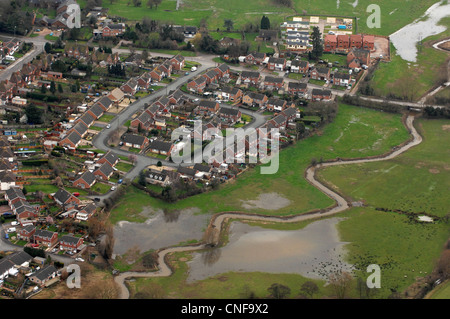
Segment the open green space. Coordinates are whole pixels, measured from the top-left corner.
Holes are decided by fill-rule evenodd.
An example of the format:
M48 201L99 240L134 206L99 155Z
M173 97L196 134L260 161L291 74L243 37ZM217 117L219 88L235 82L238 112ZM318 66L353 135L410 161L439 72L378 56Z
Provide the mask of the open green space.
M381 9L381 28L371 28L367 25L366 21L373 12L367 12L368 6L374 2L370 0L360 0L354 8L352 2L335 2L323 1L293 0L294 9L278 6L272 0L257 0L244 2L239 0L220 1L216 0L184 0L178 10L176 10L176 0L165 0L156 8L150 9L143 0L141 6L135 7L131 1L125 0L107 1L102 6L109 8L109 16L122 16L131 21L137 21L146 16L156 20L167 22L174 24L200 26L201 21L205 20L209 30L224 29L224 19L230 19L234 21L233 29L239 29L248 22L259 24L263 14L269 17L272 26L283 22L287 16L301 16L302 12L306 12L307 16L319 14L323 15L359 17L358 32L375 34L388 35L420 17L437 0L411 1L393 0L389 1L383 0L377 2ZM86 1L80 1L81 7L85 5Z
M260 166L249 170L240 175L238 179L222 186L217 190L190 197L171 204L155 199L132 187L128 187L126 193L111 214L111 222L116 222L122 220L142 220L139 214L145 206L151 206L156 209L160 208L172 210L193 207L198 207L201 213L213 213L225 211L243 210L242 201L253 200L262 194L275 192L289 200L290 204L275 211L255 208L249 211L265 214L286 215L303 213L315 209L328 207L333 205L333 201L311 185L303 177L304 171L310 165L312 158L325 160L340 157L349 158L382 154L388 151L394 146L407 140L408 134L401 121L401 116L340 104L339 112L334 122L326 126L320 133L301 141L290 147L281 151L278 172L272 175L260 174ZM129 202L136 203L130 208Z
M450 281L446 281L448 282L443 283L439 286L435 288L427 298L428 299L450 299Z
M427 38L423 40L423 44L418 46L418 50L416 62L411 62L403 60L396 52L395 48L391 43L391 62L387 63L380 63L371 80L370 85L374 91L374 95L390 97L391 96L406 99L414 101L419 99L429 91L443 82L447 81L447 63L448 55L444 52L434 49L430 44L431 41L435 41L446 38L450 36L450 28L448 28L450 21L450 17L442 19L438 24L447 26L447 30L439 34Z
M424 136L423 142L392 160L354 165L347 165L328 167L319 171L319 177L335 187L342 193L356 201L362 200L368 205L372 206L413 212L418 214L422 213L442 217L449 214L450 201L447 195L450 188L450 177L449 168L450 149L441 146L450 144L449 120L428 120L420 119L416 125Z
M392 291L402 292L409 286L414 283L417 277L424 277L431 273L442 251L443 247L449 235L449 225L443 222L429 223L411 222L407 216L391 212L377 211L371 208L366 207L362 208L354 208L339 216L347 217L337 225L341 241L350 243L344 246L346 251L346 261L357 266L360 270L354 273L364 279L368 276L366 269L369 264L376 264L380 266L381 274L381 288L376 293L374 297L379 298L388 298Z

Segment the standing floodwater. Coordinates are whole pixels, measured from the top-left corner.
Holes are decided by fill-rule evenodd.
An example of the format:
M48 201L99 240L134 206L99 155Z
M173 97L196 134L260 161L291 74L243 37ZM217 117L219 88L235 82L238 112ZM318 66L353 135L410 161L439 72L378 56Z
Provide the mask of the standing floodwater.
M190 282L207 278L215 275L232 271L241 272L296 273L313 279L326 279L328 274L338 270L351 272L352 266L343 261L344 255L343 247L346 243L340 242L336 225L341 219L337 218L332 218L313 222L302 229L289 231L273 230L255 226L250 226L240 222L233 222L230 227L229 243L225 246L202 253L194 253L194 257L189 263L190 269L187 281Z
M412 62L416 62L417 52L417 44L422 40L432 35L435 35L445 31L446 27L438 24L441 19L447 16L450 16L450 4L441 5L440 1L429 8L424 15L424 21L419 21L420 19L404 27L391 35L390 34L390 39L395 47L397 52L401 57L403 59Z

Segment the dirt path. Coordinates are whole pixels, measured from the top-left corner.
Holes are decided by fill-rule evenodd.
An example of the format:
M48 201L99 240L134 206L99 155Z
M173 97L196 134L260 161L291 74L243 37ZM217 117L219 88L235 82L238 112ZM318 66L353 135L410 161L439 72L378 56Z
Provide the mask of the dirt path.
M352 164L364 163L388 160L392 159L422 142L422 138L413 126L415 116L409 115L406 119L405 124L409 131L412 137L411 141L400 147L394 148L394 151L378 157L322 163L308 168L305 173L305 177L310 183L335 201L336 203L333 207L323 210L318 210L298 215L279 217L275 217L239 212L230 212L218 213L212 217L209 227L215 229L213 242L218 243L222 227L228 218L236 219L277 222L284 223L297 222L336 214L346 210L350 207L349 203L340 195L330 189L315 178L315 170L330 166ZM201 244L193 246L173 247L160 250L158 259L160 268L157 272L125 272L115 277L115 282L120 286L120 299L129 299L129 291L125 284L126 278L171 276L172 271L166 263L165 258L168 254L176 252L193 251L207 248L206 244Z
M426 101L428 97L433 96L439 92L441 90L446 87L450 86L450 59L448 60L447 69L447 82L442 85L441 85L430 92L424 95L419 101L420 104L424 104ZM437 50L445 52L448 54L450 51L448 50L443 49L439 46L445 43L450 42L450 39L446 39L444 40L443 40L433 44L432 47Z

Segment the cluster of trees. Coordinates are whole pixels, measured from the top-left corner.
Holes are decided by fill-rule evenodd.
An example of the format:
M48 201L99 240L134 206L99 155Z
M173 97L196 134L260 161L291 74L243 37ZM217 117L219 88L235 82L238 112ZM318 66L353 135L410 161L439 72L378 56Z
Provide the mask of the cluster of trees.
M118 64L110 65L108 67L108 74L125 77L126 76L126 72L125 69L121 63L116 63Z
M172 25L162 25L157 21L144 16L141 22L137 22L134 29L128 27L123 37L125 39L133 42L136 47L145 47L151 49L187 49L181 45L184 41L184 34L175 31Z
M387 102L388 101L378 102L363 99L358 96L353 96L346 94L345 94L342 99L343 103L359 106L375 109L393 113L400 113L407 110L409 108L406 106L400 105Z
M261 19L260 25L260 29L264 29L269 30L270 28L270 21L268 17L263 15Z
M33 17L31 13L21 9L27 5L27 0L18 0L10 1L6 0L0 2L0 32L11 33L18 35L24 35L31 30L31 24Z
M292 0L272 0L274 4L287 7L289 8L293 8L293 4Z
M156 10L159 4L160 5L162 2L162 0L147 0L146 3L147 7L151 8L149 9L153 9L154 6ZM132 2L133 6L138 7L142 6L142 0L132 0L132 1L128 1L127 5L130 5L131 3Z
M430 106L428 106L424 108L424 115L429 118L450 118L450 110L447 108L439 108L441 107L434 108Z

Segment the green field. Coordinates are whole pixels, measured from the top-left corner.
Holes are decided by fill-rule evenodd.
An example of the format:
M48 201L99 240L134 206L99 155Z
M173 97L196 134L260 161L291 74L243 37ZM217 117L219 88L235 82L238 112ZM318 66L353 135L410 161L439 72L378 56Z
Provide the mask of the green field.
M387 63L380 63L371 80L371 86L374 90L374 94L380 96L387 96L391 95L412 100L417 100L430 90L437 86L442 80L446 81L448 54L432 48L429 42L444 39L450 36L450 27L447 30L439 34L427 38L423 40L423 45L418 47L417 62L409 62L402 59L396 52L395 48L391 43L391 62ZM450 25L450 17L441 20L439 24L446 26Z
M319 171L319 177L337 187L340 192L356 201L363 200L368 206L414 212L418 214L424 212L431 215L442 217L449 214L450 201L448 195L450 187L450 178L449 167L450 149L442 145L450 145L450 131L448 127L450 123L448 120L425 120L421 119L416 125L424 135L424 139L421 144L392 160L370 163L329 167Z
M293 0L294 9L278 6L272 0L257 0L249 1L231 0L227 1L211 0L184 0L178 11L176 9L176 0L165 0L156 8L151 9L146 6L146 1L142 1L142 6L138 7L133 6L132 2L127 0L118 0L114 1L104 1L103 6L109 8L108 15L113 16L122 16L131 21L137 21L146 16L156 20L183 25L192 25L199 26L203 18L207 23L209 30L224 29L224 19L231 19L234 23L234 29L239 29L248 22L259 24L263 14L269 17L271 25L276 25L284 21L286 17L300 15L306 11L307 17L320 14L325 15L359 17L358 31L364 33L389 35L422 15L437 0L411 1L394 0L388 1L378 1L381 10L381 28L368 28L366 21L371 13L366 12L367 7L374 2L370 0L359 0L357 6L353 7L351 2L342 2L338 3L327 1ZM83 8L87 4L85 0L78 1Z
M371 208L354 208L338 216L347 217L338 226L341 241L350 243L344 247L347 252L346 259L349 263L358 265L361 271L355 272L366 279L368 275L366 269L369 264L376 264L380 266L381 274L381 289L376 293L375 298L387 298L391 293L391 289L401 292L414 283L416 277L424 277L432 271L436 262L439 258L445 243L449 235L449 225L445 223L416 223L409 221L406 216L394 213L377 211Z
M432 293L426 298L429 299L450 299L450 282L447 282L443 283L432 291Z
M383 113L367 109L349 106L341 104L338 115L334 122L323 129L320 135L315 135L281 152L278 173L271 175L260 174L260 168L251 169L240 175L236 181L223 186L219 190L198 195L170 204L153 198L130 186L119 205L111 212L111 221L115 223L120 220L145 221L139 214L145 206L172 210L193 207L198 207L202 213L212 213L227 211L243 210L242 201L257 199L259 195L276 191L279 195L288 199L290 204L278 210L252 209L251 212L274 215L286 215L302 213L315 209L328 207L333 205L333 201L308 183L303 176L305 170L313 158L318 159L332 159L338 157L356 157L367 156L385 153L408 138L408 134L401 122L401 116ZM129 202L137 203L131 208Z

